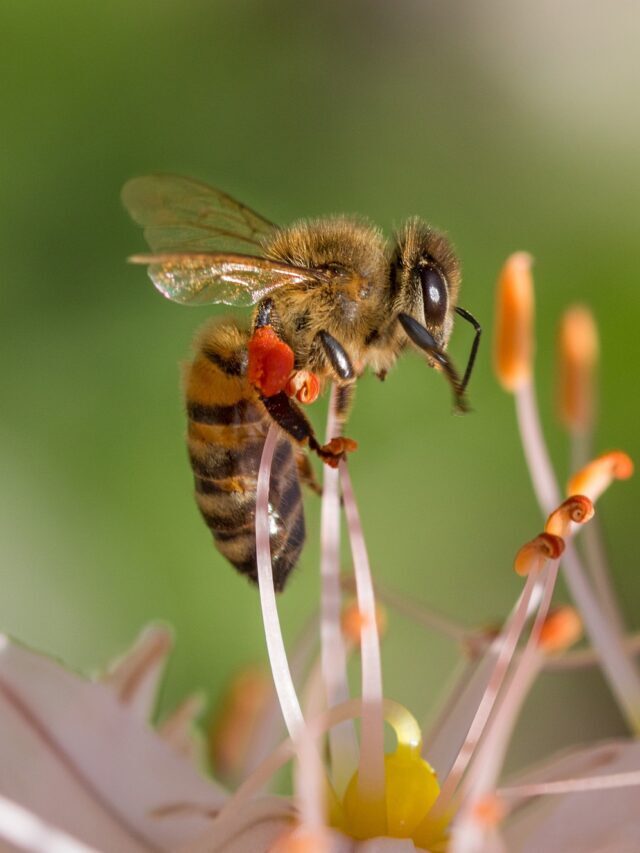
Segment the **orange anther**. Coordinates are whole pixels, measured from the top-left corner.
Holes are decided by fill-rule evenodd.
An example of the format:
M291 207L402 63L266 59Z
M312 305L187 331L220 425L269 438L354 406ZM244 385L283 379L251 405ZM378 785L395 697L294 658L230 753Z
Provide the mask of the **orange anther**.
M269 853L329 853L330 847L327 839L324 833L311 831L302 829L297 829L292 832L288 832L284 835L277 839L269 849Z
M518 252L508 258L501 272L498 283L496 329L494 356L495 369L499 380L506 390L515 391L529 379L532 371L534 299L533 284L531 273L532 257L524 252Z
M566 650L580 639L582 635L582 622L577 611L572 606L563 606L549 613L542 626L538 641L539 645L545 652L550 654Z
M361 632L369 623L367 614L362 613L359 609L357 602L354 601L346 607L343 611L341 620L342 624L342 629L345 637L355 644L360 644ZM386 610L380 605L376 603L376 622L379 634L383 634L386 630L387 620Z
M570 431L583 432L591 426L594 407L594 380L593 375L598 356L598 335L594 319L588 308L581 306L574 306L566 311L561 322L558 343L559 366L558 379L558 402L561 420Z
M270 680L262 670L257 668L247 668L236 675L232 681L213 720L209 730L209 752L214 769L223 777L233 777L241 768L251 744L252 735L264 712L267 703L273 694Z
M256 330L248 344L248 367L247 376L250 383L260 391L263 396L267 397L272 396L284 390L294 366L294 354L290 347L280 339L271 326L264 326Z
M545 532L561 537L565 537L570 531L571 523L581 524L585 523L593 517L595 510L592 501L587 497L583 495L572 495L559 506L548 518L545 527Z
M548 560L558 559L564 551L565 544L563 538L550 533L545 532L540 534L534 539L522 546L516 555L514 562L514 569L517 574L524 576L542 569Z
M288 396L294 397L300 402L304 404L311 404L316 400L320 392L320 382L315 374L306 370L300 370L293 373L287 383L285 390Z
M608 487L614 479L626 479L633 475L634 466L630 457L622 451L611 451L600 456L584 467L572 477L567 486L568 494L574 494L578 493L586 495L594 502Z
M506 815L506 809L503 801L496 794L487 794L479 799L474 805L472 810L473 816L478 823L487 828L494 828L501 823Z

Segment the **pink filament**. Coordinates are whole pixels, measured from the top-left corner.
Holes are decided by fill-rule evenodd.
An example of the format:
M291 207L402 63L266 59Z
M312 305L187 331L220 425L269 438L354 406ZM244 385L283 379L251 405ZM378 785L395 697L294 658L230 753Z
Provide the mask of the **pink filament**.
M637 669L625 651L620 633L615 623L607 618L606 611L595 596L575 548L569 543L562 559L565 577L571 595L584 621L585 630L599 654L604 672L621 709L633 732L640 731L640 676ZM542 432L535 394L531 380L520 388L515 395L517 415L524 451L538 501L545 515L549 515L560 502L560 494Z
M296 745L292 739L288 738L281 743L252 773L229 798L219 812L212 827L212 833L216 831L216 824L230 818L252 797L261 790L268 780L296 754ZM359 699L353 699L332 708L308 723L308 734L310 738L317 739L332 728L363 716L364 712L364 703ZM383 711L388 717L397 716L403 709L396 703L386 698L383 702Z
M558 573L559 561L553 561L545 571L542 600L524 650L517 663L511 679L506 686L499 700L484 740L476 752L472 766L465 781L463 795L468 803L461 820L468 819L475 800L494 788L503 763L509 741L522 704L535 678L542 667L544 657L539 648L539 639L543 624L548 615Z
M536 575L530 574L527 578L516 609L512 614L502 634L492 644L491 649L497 649L497 658L485 691L479 703L464 742L442 787L440 795L432 811L432 815L440 815L445 812L469 763L488 720L505 677L519 638L526 622L530 600L538 581Z
M498 796L511 799L517 799L547 795L560 795L570 793L586 792L635 786L640 785L640 770L582 778L561 780L502 788L497 791Z
M379 639L376 616L375 599L367 551L358 511L346 462L342 461L340 465L344 504L354 564L358 605L363 621L361 633L362 698L363 706L358 783L358 795L371 803L380 802L381 819L384 823L384 794L385 786L382 677Z
M295 745L301 772L297 775L301 785L299 794L302 823L312 830L320 828L324 825L324 813L323 790L324 776L320 759L312 740L308 735L289 667L280 626L274 591L269 529L269 488L272 462L278 435L278 426L272 424L267 435L259 467L256 503L256 551L260 598L267 646L274 683L287 729Z
M323 486L321 520L321 661L328 708L349 700L349 689L347 675L347 655L341 625L340 536L340 514L339 471L326 465L323 468ZM329 750L333 782L339 792L343 792L357 765L357 745L353 723L349 721L329 731ZM327 442L340 434L335 413L336 390L333 386L329 404L326 434Z

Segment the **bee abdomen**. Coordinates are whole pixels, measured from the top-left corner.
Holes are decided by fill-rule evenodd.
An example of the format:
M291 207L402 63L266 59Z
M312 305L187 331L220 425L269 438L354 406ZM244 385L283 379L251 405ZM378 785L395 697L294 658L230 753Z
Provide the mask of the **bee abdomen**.
M228 322L207 325L202 332L196 357L189 368L186 380L189 454L194 476L196 502L220 552L242 573L257 583L255 524L257 477L264 441L272 420L246 379L246 348L248 333ZM301 493L294 448L290 440L283 434L277 442L272 469L269 498L270 540L275 589L282 590L289 573L296 564L306 536Z

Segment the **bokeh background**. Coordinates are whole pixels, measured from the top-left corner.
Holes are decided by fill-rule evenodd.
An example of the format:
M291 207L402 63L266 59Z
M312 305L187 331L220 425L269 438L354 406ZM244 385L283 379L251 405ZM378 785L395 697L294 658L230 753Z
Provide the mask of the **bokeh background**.
M144 623L160 618L175 627L177 644L161 699L164 709L199 687L214 701L237 667L265 659L257 595L218 555L192 501L178 370L197 325L225 308L186 309L162 300L141 269L125 265L126 255L144 248L142 236L120 207L119 190L128 177L158 170L194 175L226 190L278 222L336 212L359 212L390 231L408 215L418 214L449 231L465 269L462 304L477 314L487 331L471 390L474 414L452 418L448 388L417 356L406 356L383 386L370 376L361 380L349 433L361 442L351 466L375 573L387 585L475 625L502 618L521 587L509 568L517 546L540 530L541 522L525 470L510 398L497 387L490 364L494 280L507 253L526 248L536 257L539 398L549 442L561 478L567 475L568 447L554 410L554 343L558 317L575 300L590 304L599 320L603 353L597 447L620 446L640 458L638 378L640 151L640 14L635 1L447 2L257 2L115 0L101 4L4 0L0 12L2 118L0 236L2 312L0 450L0 621L4 630L86 672L124 648ZM533 694L510 759L513 765L563 744L622 731L622 723L599 673L545 677ZM391 613L384 653L386 693L427 715L453 666L456 649ZM637 527L640 479L616 487L599 507L629 628L640 627ZM318 500L307 498L309 538L299 569L279 603L286 634L292 640L315 608L318 592ZM471 330L459 323L450 349L461 364L471 342ZM320 427L325 409L317 403L311 416Z

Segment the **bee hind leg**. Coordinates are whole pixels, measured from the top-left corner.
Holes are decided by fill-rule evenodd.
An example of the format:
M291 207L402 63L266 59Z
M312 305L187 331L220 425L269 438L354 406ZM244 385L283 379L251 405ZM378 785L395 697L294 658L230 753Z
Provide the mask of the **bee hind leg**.
M285 392L281 392L272 396L261 397L262 402L273 420L299 444L308 443L309 448L316 453L324 462L332 467L337 467L340 461L345 458L347 452L351 452L357 448L356 442L347 438L333 438L327 445L321 445L316 438L311 425L299 407L289 398Z
M296 463L300 481L312 491L315 495L322 496L322 487L318 481L308 455L302 448L298 448L296 455Z

